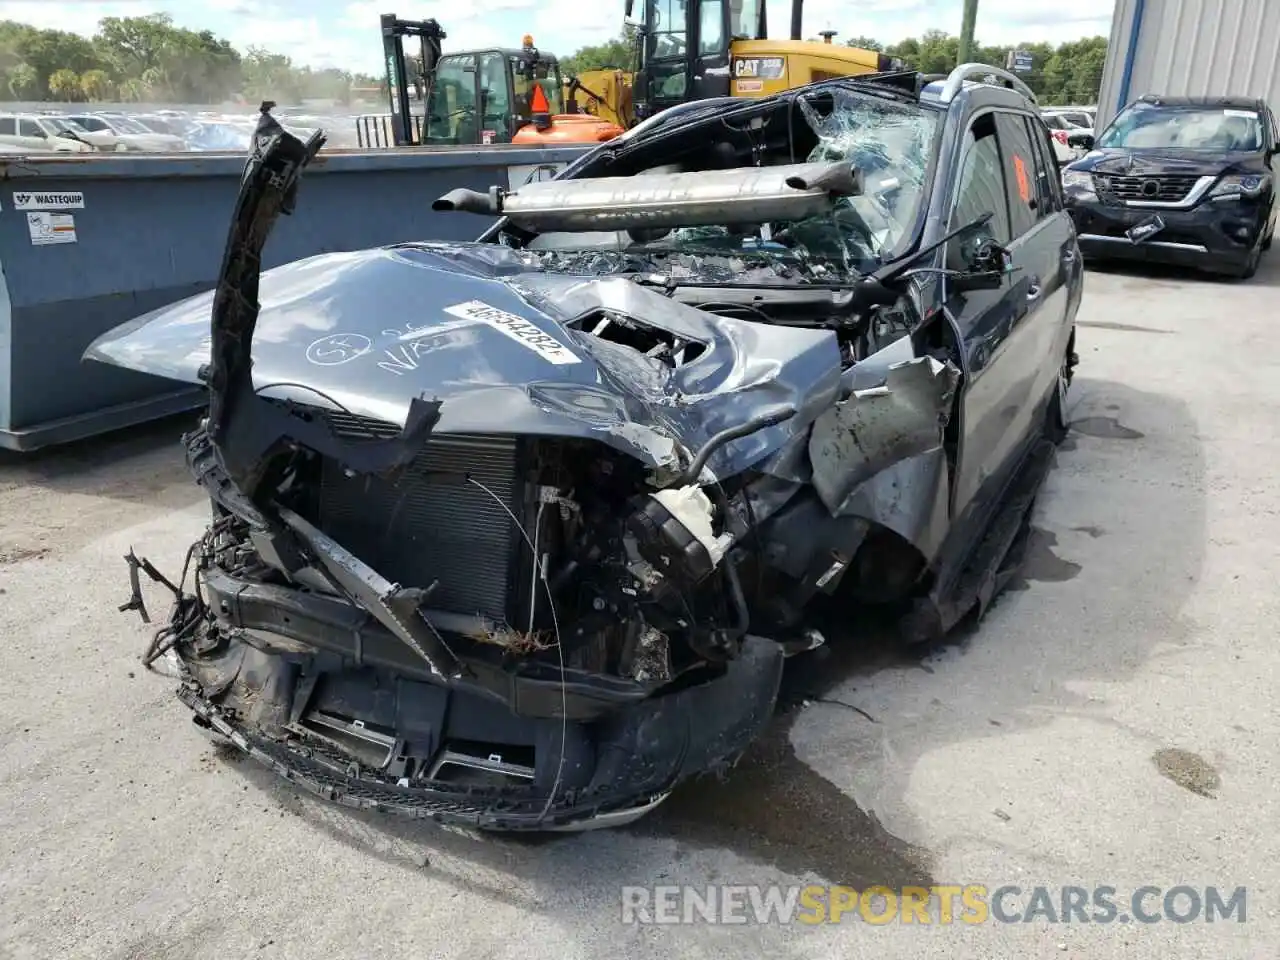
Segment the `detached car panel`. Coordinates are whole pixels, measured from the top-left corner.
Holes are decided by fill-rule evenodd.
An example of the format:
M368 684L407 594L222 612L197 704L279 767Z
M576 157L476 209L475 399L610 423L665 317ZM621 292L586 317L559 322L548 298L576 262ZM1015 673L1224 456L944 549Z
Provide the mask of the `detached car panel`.
M190 470L213 502L214 519L189 556L198 590L130 555L135 610L141 576L171 584L175 604L145 659L172 653L195 719L306 788L339 802L491 829L582 829L640 817L685 778L730 765L764 728L774 708L784 659L825 642L814 615L825 607L847 623L873 604L897 610L907 642L934 639L994 596L1063 424L1082 278L1046 135L1022 93L979 84L928 85L912 73L827 82L756 102L716 101L658 116L581 159L553 182L438 198L437 210L489 210L503 218L477 243L415 243L311 258L258 275L271 225L297 202L302 173L323 140L299 141L263 110L236 209L218 289L127 323L90 346L88 358L210 386L208 420L184 440Z

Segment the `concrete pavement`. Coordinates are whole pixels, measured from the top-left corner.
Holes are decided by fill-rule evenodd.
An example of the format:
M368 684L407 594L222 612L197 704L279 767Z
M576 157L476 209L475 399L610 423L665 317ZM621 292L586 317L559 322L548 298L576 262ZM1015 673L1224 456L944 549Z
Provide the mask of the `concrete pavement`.
M921 662L883 650L836 650L788 682L809 704L790 713L726 784L694 784L637 827L536 842L489 838L344 811L298 795L269 773L213 747L170 694L174 683L139 669L145 631L114 608L128 596L122 555L131 547L174 569L208 511L181 468L174 421L0 467L0 958L454 957L497 958L807 958L1270 957L1280 936L1274 907L1279 879L1276 739L1280 552L1280 363L1273 312L1280 290L1280 262L1273 253L1251 283L1090 271L1077 342L1081 360L1070 406L1075 427L1040 498L1023 576L974 632ZM623 927L619 889L623 884L807 882L1115 886L1122 898L1141 885L1248 886L1247 923L908 925ZM163 615L164 599L152 590L153 615Z

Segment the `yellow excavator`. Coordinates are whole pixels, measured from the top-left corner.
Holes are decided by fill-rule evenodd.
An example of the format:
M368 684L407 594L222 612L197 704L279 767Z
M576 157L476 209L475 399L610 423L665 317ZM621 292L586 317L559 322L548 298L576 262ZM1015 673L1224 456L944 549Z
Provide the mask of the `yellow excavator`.
M790 40L768 39L766 0L641 0L633 73L622 66L584 72L565 80L567 108L596 116L626 128L668 107L692 100L726 96L758 98L824 79L906 69L905 63L877 51L834 44L835 31L822 31L822 41L802 41L803 0L791 0ZM625 0L625 17L631 22L636 0Z

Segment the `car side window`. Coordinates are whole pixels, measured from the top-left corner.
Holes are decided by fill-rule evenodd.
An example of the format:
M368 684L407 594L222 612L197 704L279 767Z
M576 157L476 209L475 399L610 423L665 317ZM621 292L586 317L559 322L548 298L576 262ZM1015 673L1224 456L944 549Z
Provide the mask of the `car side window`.
M1062 209L1061 187L1055 155L1046 131L1031 118L1023 118L1034 149L1036 191L1035 210L1038 218L1044 218Z
M46 135L36 122L31 120L24 119L19 121L18 130L20 136L38 138L46 138Z
M16 134L16 122L14 118L10 117L0 118L0 135L5 135L12 136Z
M1019 237L1034 227L1038 219L1037 209L1038 189L1035 179L1036 156L1024 117L1001 110L995 114L1001 150L1003 171L1011 222L1012 237Z
M1000 152L993 115L985 114L976 119L965 136L961 156L961 164L957 183L949 229L953 230L988 213L993 214L989 227L997 243L1006 244L1010 241L1009 211L1006 192L1002 178Z

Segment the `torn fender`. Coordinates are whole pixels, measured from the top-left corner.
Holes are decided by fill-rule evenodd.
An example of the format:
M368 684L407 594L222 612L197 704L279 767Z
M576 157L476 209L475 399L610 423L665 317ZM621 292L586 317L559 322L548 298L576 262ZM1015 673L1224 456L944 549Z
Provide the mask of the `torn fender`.
M961 372L952 364L928 356L889 365L882 384L855 390L814 422L809 442L813 486L833 516L859 516L882 525L904 537L928 557L936 550L946 526L947 465L942 439Z

